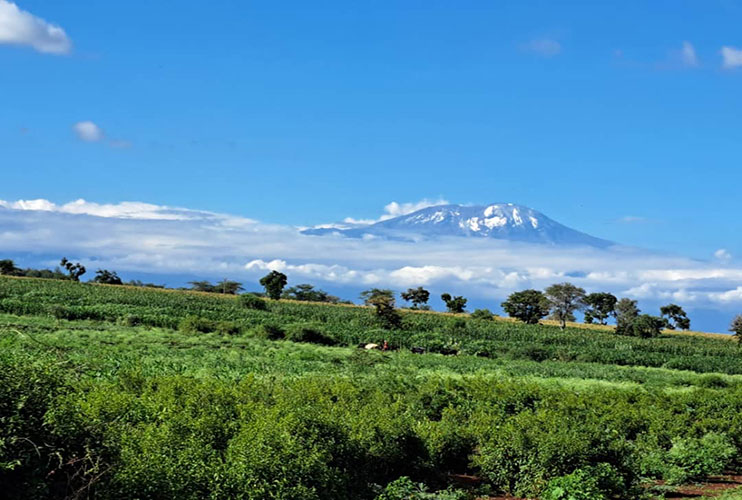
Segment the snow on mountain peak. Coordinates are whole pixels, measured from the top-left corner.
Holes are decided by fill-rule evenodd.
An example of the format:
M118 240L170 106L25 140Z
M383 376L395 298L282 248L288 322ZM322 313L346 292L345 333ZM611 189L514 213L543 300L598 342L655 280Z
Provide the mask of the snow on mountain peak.
M586 234L567 227L530 208L510 203L496 203L484 206L444 205L427 207L408 214L380 221L366 226L347 229L337 229L315 228L304 230L304 234L318 235L332 233L337 233L350 237L366 237L371 236L392 239L413 239L456 236L465 237L480 237L556 245L607 247L613 243Z

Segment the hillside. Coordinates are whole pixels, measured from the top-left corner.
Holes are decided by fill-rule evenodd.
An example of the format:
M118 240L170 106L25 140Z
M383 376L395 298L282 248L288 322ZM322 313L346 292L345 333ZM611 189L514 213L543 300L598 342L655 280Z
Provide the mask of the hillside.
M742 359L735 344L719 338L689 335L666 335L652 339L620 337L602 328L568 327L564 332L551 325L525 325L506 320L489 321L439 313L403 312L403 329L382 330L369 308L280 301L266 303L266 310L246 309L235 296L21 278L0 278L0 422L0 480L12 498L62 498L74 496L161 498L376 498L387 484L405 475L437 492L379 498L486 498L507 493L532 498L553 494L556 485L575 480L595 490L595 498L653 496L736 469L742 444ZM357 345L388 340L390 352L360 350ZM387 491L406 487L402 479Z

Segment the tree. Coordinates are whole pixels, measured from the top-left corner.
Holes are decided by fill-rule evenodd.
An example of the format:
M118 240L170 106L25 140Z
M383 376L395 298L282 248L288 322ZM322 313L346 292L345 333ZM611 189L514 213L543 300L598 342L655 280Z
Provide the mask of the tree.
M612 294L604 292L595 292L587 295L584 299L586 309L584 314L585 322L590 324L596 321L602 325L606 325L609 317L616 315L616 310L617 298Z
M585 290L570 283L566 283L554 284L545 289L545 295L548 299L553 316L559 322L561 330L565 329L567 321L574 321L574 312L584 307Z
M283 289L287 283L287 276L281 272L273 270L267 275L260 279L259 283L264 287L267 295L273 300L279 300Z
M675 329L690 330L690 320L684 310L679 306L675 304L668 304L670 305L660 307L661 317L664 318L666 328L673 330Z
M21 269L16 267L13 260L8 259L0 260L0 275L17 276L23 275Z
M542 291L531 289L521 291L512 293L505 302L501 304L504 311L510 316L518 319L528 324L537 324L539 320L548 315L550 306L549 301Z
M92 281L96 283L115 285L122 285L122 281L115 271L111 271L99 269L97 269L95 278Z
M737 339L738 343L742 344L742 315L737 315L733 320L730 325L729 330L734 334L733 336Z
M659 317L646 314L642 314L634 319L632 325L633 335L638 337L647 338L659 336L661 333L662 329L666 324L665 320Z
M317 302L338 303L340 299L337 297L333 296L322 290L315 289L313 285L307 284L300 284L296 286L288 288L282 292L281 298L300 301Z
M395 307L395 301L393 292L391 290L374 288L361 293L361 297L366 305L375 307L375 313L382 326L387 329L401 328L401 317Z
M633 324L640 312L636 301L626 298L621 298L616 305L616 333L624 335L633 335Z
M214 286L208 281L192 281L188 283L191 285L192 290L202 292L214 292Z
M374 288L367 290L363 291L360 295L360 297L364 302L365 305L374 305L381 299L390 300L394 303L394 291L387 289L382 289Z
M63 257L60 264L63 268L67 270L69 279L75 281L79 281L79 278L86 273L86 268L78 262L73 264L65 257Z
M226 294L231 295L235 295L240 291L244 290L242 283L230 280L225 278L214 286L214 291L218 293Z
M401 295L402 299L408 302L412 302L412 309L428 309L427 303L430 296L430 292L421 287L416 288L409 288L406 292L402 292Z
M464 312L466 307L467 299L461 296L457 296L453 297L447 293L441 294L441 298L446 305L448 312L456 314Z

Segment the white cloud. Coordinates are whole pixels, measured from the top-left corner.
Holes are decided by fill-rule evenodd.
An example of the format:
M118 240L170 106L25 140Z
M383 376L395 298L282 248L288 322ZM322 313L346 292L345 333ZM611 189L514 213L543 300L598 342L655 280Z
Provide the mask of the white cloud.
M74 124L72 128L79 139L86 142L98 142L104 139L105 135L102 129L98 125L91 121L82 121Z
M728 250L724 249L719 249L714 252L714 257L719 260L723 262L727 262L731 260L732 259L732 255L731 254Z
M62 28L20 9L15 3L5 0L0 0L0 44L28 45L42 53L59 54L65 54L70 52L72 45L70 40Z
M680 52L680 56L682 63L686 66L691 67L695 67L699 64L695 49L693 45L689 41L684 41Z
M542 56L549 57L555 56L561 53L562 48L560 43L556 40L549 38L537 38L529 41L521 45L521 49L525 51L537 54Z
M368 225L411 213L432 206L445 205L450 203L446 200L441 198L435 199L425 198L416 202L405 202L401 203L393 201L384 206L382 215L375 219L357 219L350 217L343 218L343 223L337 224L322 224L313 227L317 228L346 228L350 226L363 225Z
M723 68L730 69L742 66L742 49L738 49L733 47L728 46L724 46L721 50L722 57L723 61L722 64Z
M726 308L742 306L742 268L713 261L706 262L626 248L603 249L571 249L476 238L447 238L417 242L302 235L297 228L264 224L243 217L136 202L105 204L82 200L61 204L41 200L0 201L0 255L32 252L43 255L66 255L84 263L129 272L226 276L251 282L268 270L278 270L286 273L292 283L302 282L349 287L384 286L398 290L421 284L438 293L445 291L498 301L514 290L545 287L556 282L570 281L590 291L606 291L647 301L673 301L689 307ZM397 208L388 208L387 214L410 209L399 204Z

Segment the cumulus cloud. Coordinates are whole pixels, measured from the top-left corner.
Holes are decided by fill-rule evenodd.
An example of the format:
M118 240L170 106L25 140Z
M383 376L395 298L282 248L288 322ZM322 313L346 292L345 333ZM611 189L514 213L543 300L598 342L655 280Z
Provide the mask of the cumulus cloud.
M104 139L105 135L102 129L98 125L91 121L82 121L74 124L72 128L79 139L86 142L99 142Z
M203 274L252 281L271 269L285 272L293 283L308 282L322 286L368 287L377 286L399 289L422 285L434 291L466 294L468 298L502 299L514 290L545 287L556 282L569 281L590 291L603 291L649 301L674 301L689 307L725 308L742 306L742 268L716 261L702 261L622 247L608 249L552 247L478 238L446 238L416 242L303 235L298 228L261 223L244 217L137 202L109 204L78 201L62 204L41 200L0 201L0 255L14 254L65 255L90 265L115 269L121 272L143 272L157 274ZM399 206L386 212L410 209Z
M15 3L5 0L0 0L0 44L9 44L29 46L42 53L57 54L65 54L70 52L72 43L63 29L19 8Z
M443 198L431 199L425 198L416 202L405 202L401 203L393 201L384 206L382 215L375 219L357 219L350 217L346 217L343 221L344 224L325 224L314 226L318 228L337 227L347 227L348 224L353 225L367 225L411 213L431 206L445 205L450 203Z
M521 49L526 52L537 54L546 57L552 57L561 53L562 47L558 41L550 38L537 38L529 41L521 45Z
M721 50L722 58L722 66L727 69L731 69L742 66L742 49L738 49L733 47L728 46L724 46Z

